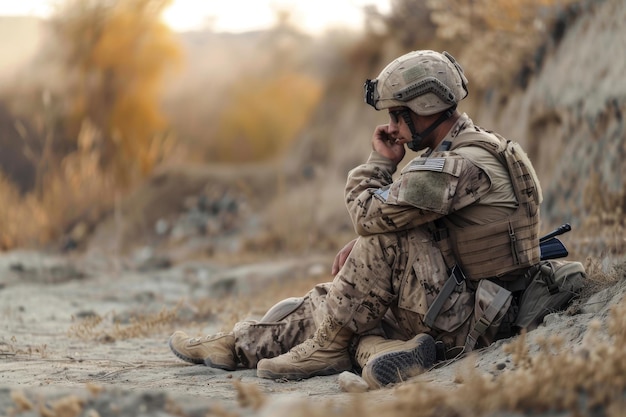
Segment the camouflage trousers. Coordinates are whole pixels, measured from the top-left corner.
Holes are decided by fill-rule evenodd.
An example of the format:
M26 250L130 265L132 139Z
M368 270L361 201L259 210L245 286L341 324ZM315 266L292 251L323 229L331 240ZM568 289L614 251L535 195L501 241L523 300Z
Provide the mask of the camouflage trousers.
M359 238L344 265L332 282L318 284L303 297L293 303L293 310L277 322L247 321L237 323L233 330L236 339L235 348L240 363L245 367L254 368L260 359L274 357L284 353L312 336L326 315L331 315L335 321L351 330L355 336L354 342L358 343L358 336L377 334L390 339L407 340L420 333L429 333L448 347L462 346L469 329L469 320L473 307L473 296L463 282L445 302L432 328L427 327L423 322L424 315L448 278L447 270L440 252L425 229L419 228L408 231L391 234L378 234Z

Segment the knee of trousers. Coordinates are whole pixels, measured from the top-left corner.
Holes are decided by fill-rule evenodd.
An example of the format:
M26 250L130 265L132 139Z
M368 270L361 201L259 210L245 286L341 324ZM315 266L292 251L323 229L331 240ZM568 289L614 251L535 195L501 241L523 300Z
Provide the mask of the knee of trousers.
M386 278L358 275L349 281L340 277L335 280L326 298L326 312L342 325L347 327L355 333L361 334L380 326L383 317L391 305L397 297L388 288L391 284L376 282Z
M269 309L261 319L259 323L267 323L276 322L280 321L284 319L300 307L304 302L304 297L291 297L281 301L277 303Z
M338 322L347 326L357 333L370 330L377 326L389 307L397 298L395 282L405 269L408 257L407 232L380 234L360 237L357 241L345 264L335 278L326 298L329 313L336 318Z

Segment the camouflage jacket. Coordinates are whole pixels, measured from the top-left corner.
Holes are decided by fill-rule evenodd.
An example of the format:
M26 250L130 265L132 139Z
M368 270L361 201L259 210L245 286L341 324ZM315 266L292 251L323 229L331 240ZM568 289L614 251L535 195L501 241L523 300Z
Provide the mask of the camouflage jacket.
M388 159L373 151L366 163L355 168L349 173L345 191L345 201L356 232L362 236L406 230L421 226L445 216L454 214L454 221L461 224L485 224L512 213L517 204L507 171L498 160L486 151L472 147L462 148L474 152L470 160L463 150L457 152L444 150L465 130L480 131L467 115L463 113L445 137L440 148L428 154L428 158L419 156L408 163L401 173L410 175L402 175L394 181L395 165ZM486 176L485 169L491 172ZM471 161L482 161L477 164Z

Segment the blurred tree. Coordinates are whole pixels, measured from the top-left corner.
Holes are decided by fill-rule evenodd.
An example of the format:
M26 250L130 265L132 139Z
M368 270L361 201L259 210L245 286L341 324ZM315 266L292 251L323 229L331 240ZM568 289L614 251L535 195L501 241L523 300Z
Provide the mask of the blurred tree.
M65 0L51 21L52 35L64 51L61 64L70 80L70 89L67 93L69 120L69 138L76 138L84 120L88 120L102 132L102 142L97 144L101 151L101 162L106 166L113 169L120 184L129 183L135 176L148 174L162 156L166 125L160 106L159 95L167 71L177 67L182 56L180 48L171 31L161 20L161 14L172 0Z
M249 75L238 81L230 95L231 100L224 106L214 143L210 147L209 159L233 162L243 162L256 161L271 158L286 149L298 132L305 124L321 98L321 87L319 82L308 76L297 73L280 71L274 75L265 78Z

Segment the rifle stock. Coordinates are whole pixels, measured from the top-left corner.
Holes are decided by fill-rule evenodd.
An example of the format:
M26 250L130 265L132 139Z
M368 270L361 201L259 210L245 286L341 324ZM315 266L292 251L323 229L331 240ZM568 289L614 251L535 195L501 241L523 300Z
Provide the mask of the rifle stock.
M560 240L554 237L547 240L540 241L540 246L541 260L546 260L551 259L562 258L568 256L568 250Z
M569 254L567 249L562 242L555 237L570 231L571 231L571 227L569 223L565 223L553 231L543 236L539 240L540 246L541 260L545 260L565 257Z

